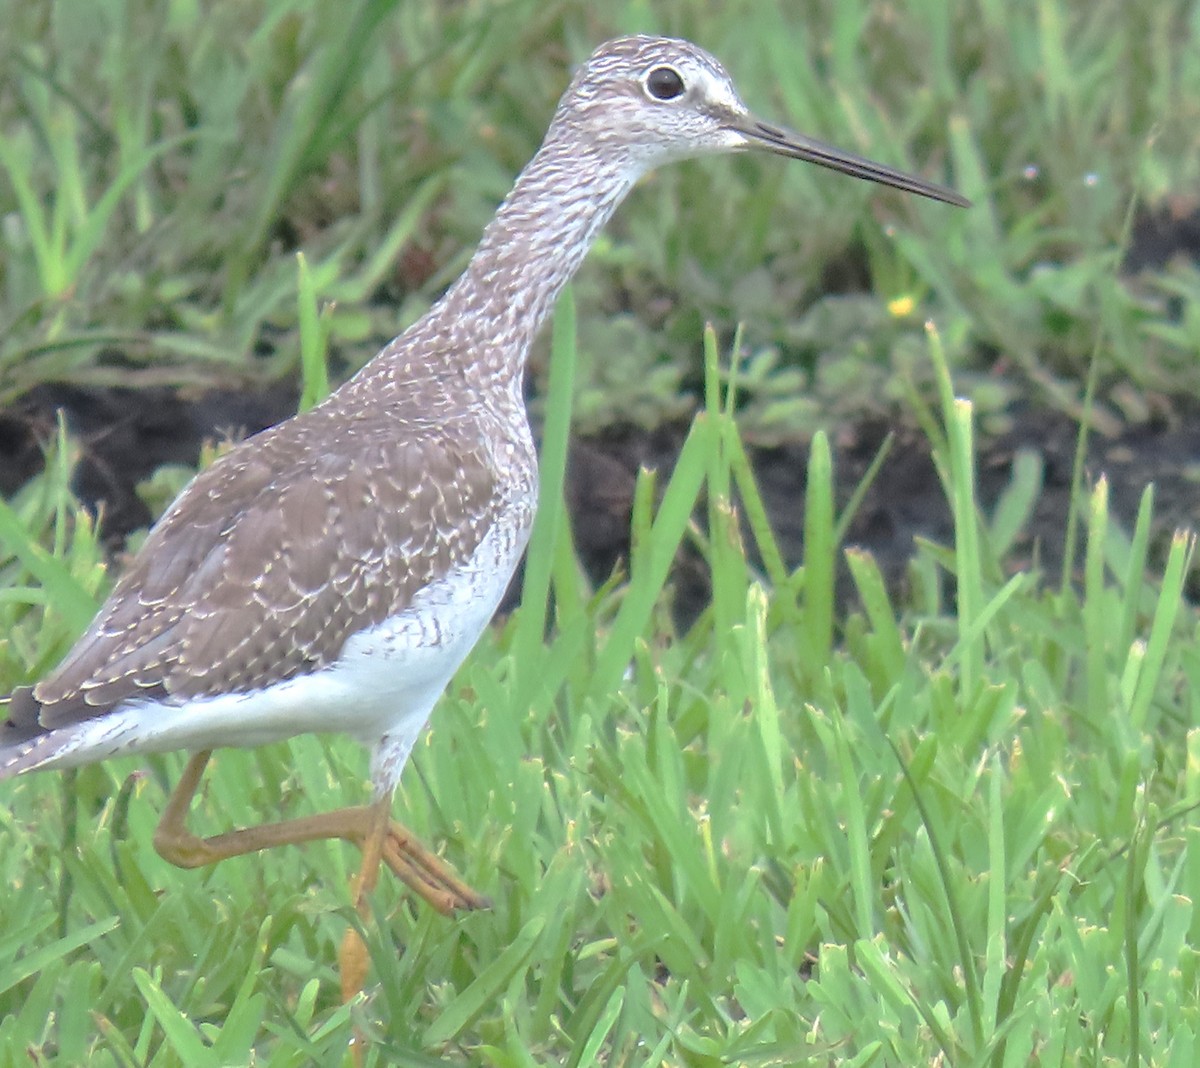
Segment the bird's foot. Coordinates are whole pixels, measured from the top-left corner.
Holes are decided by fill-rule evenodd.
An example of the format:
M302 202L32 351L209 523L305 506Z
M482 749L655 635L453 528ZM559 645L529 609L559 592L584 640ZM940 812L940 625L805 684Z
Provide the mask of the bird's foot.
M359 916L365 919L368 912L367 896L374 888L380 863L384 864L415 893L440 913L451 916L454 912L491 908L491 900L469 886L443 861L420 842L413 833L397 821L388 818L380 840L372 835L369 820L364 821L364 837L359 843L363 851L363 865L353 887L354 907ZM343 1002L353 999L364 987L369 967L369 953L361 935L354 925L346 930L339 952L339 969Z
M468 885L443 861L426 847L406 827L392 819L384 839L381 858L391 871L432 907L444 915L450 915L457 911L467 911L491 908L491 900Z

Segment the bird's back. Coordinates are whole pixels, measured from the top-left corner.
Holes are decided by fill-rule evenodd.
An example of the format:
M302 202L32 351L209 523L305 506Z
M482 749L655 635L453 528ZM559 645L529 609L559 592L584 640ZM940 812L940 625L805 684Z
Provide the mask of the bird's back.
M400 389L396 404L349 412L332 400L243 442L194 479L157 524L86 632L55 671L35 686L14 692L8 721L0 730L0 775L5 775L5 757L47 733L105 715L134 701L177 703L224 694L249 694L335 665L348 639L402 615L427 591L471 564L480 547L496 558L483 564L507 570L498 593L479 594L498 601L529 533L536 490L531 452L520 442L500 451L486 407L430 417L426 403ZM479 606L490 617L495 603Z

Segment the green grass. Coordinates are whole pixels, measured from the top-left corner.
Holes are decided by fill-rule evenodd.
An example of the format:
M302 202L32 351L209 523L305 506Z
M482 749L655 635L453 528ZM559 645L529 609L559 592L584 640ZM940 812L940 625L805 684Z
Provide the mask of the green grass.
M1200 1028L1200 879L1197 613L1181 594L1193 541L1183 533L1151 564L1151 489L1130 532L1109 515L1106 482L1075 485L1080 544L1062 584L1010 570L1009 550L1041 492L1038 459L1023 455L1000 502L985 514L974 486L978 422L994 414L980 373L999 352L1022 389L1075 411L1094 384L1096 420L1111 419L1112 385L1197 391L1194 323L1171 315L1168 298L1196 295L1196 272L1176 267L1133 283L1116 272L1131 198L1195 184L1197 68L1186 42L1193 6L983 2L949 21L945 4L823 5L801 26L780 4L612 4L602 18L584 4L4 4L10 79L0 94L0 396L11 399L39 382L257 381L305 366L306 404L322 392L323 352L351 367L422 309L450 277L545 125L564 67L609 33L643 27L687 34L721 53L756 108L849 148L949 177L978 204L971 213L882 199L872 219L865 187L783 164L718 161L663 172L634 194L559 314L543 390L546 483L522 609L483 640L441 703L405 777L398 809L496 904L492 911L446 921L383 882L365 930L374 966L366 1001L339 1006L335 968L357 856L340 843L289 849L182 873L152 852L152 829L183 758L126 761L3 784L0 800L0 1065L338 1065L356 1026L369 1036L368 1064L1193 1065ZM955 526L949 544L920 544L901 604L868 553L842 545L847 516L834 510L836 453L819 430L811 443L804 568L785 567L750 475L742 438L812 428L882 398L913 413L931 442ZM106 580L92 526L67 492L73 444L55 442L46 471L0 511L0 680L14 683L45 672L86 623ZM699 409L675 470L640 481L627 575L593 591L577 570L559 488L570 398L589 420ZM220 752L196 808L196 826L216 830L363 800L366 756L343 739L306 738L253 753ZM713 603L686 634L670 622L670 564L686 541L711 571ZM821 296L828 261L864 265L870 291ZM408 282L393 275L396 255L418 249L433 265ZM845 566L859 607L834 603L834 575Z
M352 0L333 6L268 0L156 5L63 0L52 6L0 0L6 73L0 102L0 400L12 400L38 383L254 382L294 372L298 358L295 251L306 253L313 297L332 306L326 328L338 365L354 368L422 310L456 272L513 175L535 149L570 66L606 35L644 29L686 34L717 50L760 113L866 154L952 181L977 204L970 213L873 192L864 184L775 160L708 161L661 171L620 214L579 281L582 362L575 393L578 425L595 428L616 416L648 423L689 410L700 398L702 325L711 319L726 338L739 320L754 323L742 428L765 440L819 428L840 414L901 403L897 373L924 369L922 321L935 313L962 388L990 411L1016 391L1077 412L1100 328L1098 422L1130 407L1129 393L1200 392L1194 317L1174 310L1200 293L1195 270L1180 264L1136 281L1115 273L1130 203L1196 185L1200 160L1192 132L1200 115L1200 62L1188 44L1198 16L1192 3L982 2L960 12L934 0L911 0L883 9L862 0L806 6L803 18L776 4L625 1L596 10L580 0L400 4L395 0Z
M496 900L495 909L448 922L384 883L366 931L376 973L366 1003L337 1006L334 967L355 856L342 844L283 850L185 874L156 858L149 841L180 758L112 762L64 780L45 775L6 784L0 846L6 891L0 910L0 1049L48 1063L191 1065L338 1063L356 1021L372 1038L368 1063L571 1063L1190 1064L1198 1026L1194 809L1200 800L1191 704L1196 618L1180 597L1191 537L1175 538L1162 579L1146 579L1144 531L1131 542L1111 525L1102 481L1088 498L1085 579L1080 591L1047 589L1030 573L1004 579L993 546L1007 502L983 517L974 496L970 404L945 393L939 458L957 524L954 545L924 547L915 570L956 577L957 612L939 603L933 582L925 603L895 610L868 553L847 554L863 608L836 619L830 579L839 553L825 440L814 441L809 494L809 556L801 573L757 576L748 564L737 515L761 512L717 375L710 372L708 398L658 505L640 510L629 582L593 594L573 568L557 487L548 484L534 544L530 586L554 591L554 627L543 641L544 594L486 639L455 681L405 779L401 805L412 826L441 843L466 877ZM363 795L364 755L345 740L307 738L254 753L220 753L197 816L209 828L319 810ZM703 551L712 569L714 602L689 634L674 636L663 608L664 580L699 498L707 515ZM26 567L14 559L5 611L17 635L40 623ZM570 394L570 310L556 333L559 398ZM92 581L95 551L62 550L62 575ZM754 523L768 573L782 566L767 530ZM60 489L41 495L49 514L70 507ZM561 457L565 420L545 448ZM40 484L62 486L60 464Z

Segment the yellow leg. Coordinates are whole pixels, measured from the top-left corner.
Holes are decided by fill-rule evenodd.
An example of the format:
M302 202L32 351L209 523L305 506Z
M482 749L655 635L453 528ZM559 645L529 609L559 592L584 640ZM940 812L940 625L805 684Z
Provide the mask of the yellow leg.
M367 898L377 883L381 862L437 911L448 915L456 911L490 907L490 901L463 882L451 869L425 847L408 830L390 817L391 794L367 806L355 806L301 818L239 829L202 839L186 827L188 811L212 751L197 752L189 761L163 813L154 835L155 850L167 861L185 869L209 865L228 858L278 846L338 838L354 843L362 849L362 864L351 888L358 915L367 916ZM342 945L341 958L343 996L348 999L360 990L365 979L368 957L358 933L352 927Z
M379 850L373 865L377 870L380 860L425 901L442 913L490 907L490 901L467 885L443 862L419 842L402 824L390 819L390 797L370 805L348 807L321 814L234 830L204 839L194 834L186 826L187 812L211 753L205 750L192 756L162 815L154 837L155 850L169 862L186 869L205 866L225 859L279 846L335 838L346 840L373 854ZM364 883L367 893L375 886L375 875ZM373 832L379 844L367 847Z
M391 794L372 805L372 819L367 838L363 842L361 867L351 886L352 899L359 918L365 921L369 910L368 897L376 885L382 860L384 841L389 829ZM339 965L343 1003L350 1000L364 987L369 961L369 955L364 941L356 928L350 925L345 933L339 952Z

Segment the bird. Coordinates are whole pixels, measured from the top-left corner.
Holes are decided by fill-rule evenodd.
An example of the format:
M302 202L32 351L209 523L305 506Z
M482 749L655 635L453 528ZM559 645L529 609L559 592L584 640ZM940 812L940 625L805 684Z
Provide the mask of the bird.
M182 750L191 754L154 831L154 847L170 863L191 869L271 847L337 837L359 846L362 859L350 891L361 917L384 866L442 913L482 908L489 903L392 816L393 791L438 699L496 611L529 539L538 495L537 456L524 401L525 366L532 342L599 232L641 176L657 166L696 156L755 151L792 158L956 206L970 204L955 191L761 120L745 106L730 76L712 54L685 40L637 34L602 43L576 72L558 105L543 141L486 227L465 271L433 306L321 403L237 444L189 483L157 522L82 636L46 678L13 691L0 732L0 779L35 771L71 768L116 756ZM370 750L370 803L201 837L187 828L188 811L214 748L258 746L312 731L351 735ZM338 952L344 998L362 989L367 967L366 949L352 924Z

